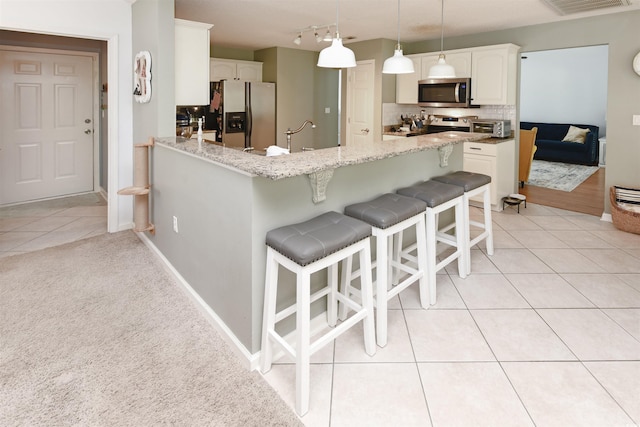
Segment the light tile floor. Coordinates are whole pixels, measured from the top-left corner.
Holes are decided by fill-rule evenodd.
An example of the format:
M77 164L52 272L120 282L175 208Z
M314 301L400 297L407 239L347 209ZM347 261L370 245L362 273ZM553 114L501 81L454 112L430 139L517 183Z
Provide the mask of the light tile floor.
M91 193L81 195L4 207L0 207L0 257L34 251L62 244L97 235L107 232L107 203L99 193Z
M308 426L630 426L640 424L640 236L622 232L598 217L530 204L518 213L511 208L493 215L496 254L488 257L483 244L472 252L472 275L460 280L455 264L438 274L437 304L424 311L420 308L416 286L411 286L390 303L388 345L371 358L364 352L361 326L352 329L312 357L310 412L300 419ZM285 360L277 363L264 377L293 409L295 386L294 365Z

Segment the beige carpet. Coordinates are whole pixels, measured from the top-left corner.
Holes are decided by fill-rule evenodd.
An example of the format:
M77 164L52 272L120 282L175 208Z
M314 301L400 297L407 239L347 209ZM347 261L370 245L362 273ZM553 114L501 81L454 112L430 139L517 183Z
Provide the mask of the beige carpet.
M165 271L155 256L133 233L127 232L98 236L50 249L0 259L0 426L30 425L137 426L162 425L187 426L279 426L302 425L294 413L256 372L248 372L222 339Z

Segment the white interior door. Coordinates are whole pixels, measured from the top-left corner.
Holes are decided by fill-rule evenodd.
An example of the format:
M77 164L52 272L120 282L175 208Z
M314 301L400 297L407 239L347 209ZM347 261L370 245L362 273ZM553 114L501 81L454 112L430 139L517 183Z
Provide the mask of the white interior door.
M346 144L353 143L369 143L373 142L374 131L373 130L374 106L373 102L374 94L375 60L367 60L365 61L358 61L356 67L348 69L347 76L348 87L347 90L347 97Z
M91 54L60 54L0 49L0 112L0 205L54 197L90 191L94 190L94 153L93 68L94 60Z

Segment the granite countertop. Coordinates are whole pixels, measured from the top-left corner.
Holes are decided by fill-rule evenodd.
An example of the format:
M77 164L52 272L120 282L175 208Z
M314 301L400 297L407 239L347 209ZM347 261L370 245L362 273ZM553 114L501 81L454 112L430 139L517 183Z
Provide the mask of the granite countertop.
M485 139L480 140L476 141L478 142L489 144L497 144L506 141L514 139L515 137L513 131L510 136L505 138L499 138L493 137L489 135L485 135ZM418 136L411 136L407 137L407 134L416 132L415 130L413 131L387 131L383 132L383 135L388 136L396 136L399 138L410 138L408 139L414 138ZM419 135L420 136L424 135Z
M235 169L242 173L263 177L275 180L313 173L338 168L431 149L437 149L469 141L480 141L489 138L488 134L461 132L443 132L440 133L403 138L389 141L381 141L365 144L355 144L294 153L288 155L270 156L244 152L239 149L226 147L205 142L199 147L197 140L178 137L167 137L155 138L155 143L168 147Z

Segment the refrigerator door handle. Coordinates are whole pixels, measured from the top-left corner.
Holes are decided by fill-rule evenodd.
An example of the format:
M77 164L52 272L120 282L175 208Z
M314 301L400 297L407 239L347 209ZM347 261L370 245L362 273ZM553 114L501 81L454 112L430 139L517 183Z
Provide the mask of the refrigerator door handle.
M246 114L245 135L245 148L252 147L251 140L253 120L251 105L252 104L251 95L251 87L249 82L245 82L245 110Z

